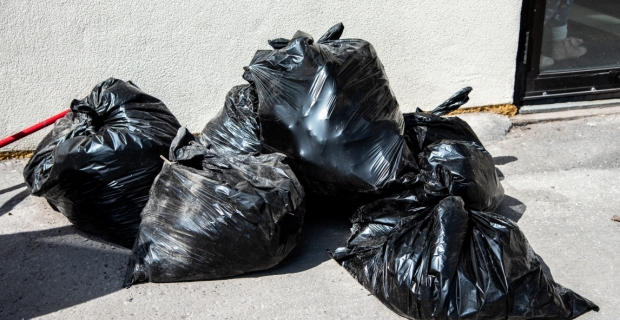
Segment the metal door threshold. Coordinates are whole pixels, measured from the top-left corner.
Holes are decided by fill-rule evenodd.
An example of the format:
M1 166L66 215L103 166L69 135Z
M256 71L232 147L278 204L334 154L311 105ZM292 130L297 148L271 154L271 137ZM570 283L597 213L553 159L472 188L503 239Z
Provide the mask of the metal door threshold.
M593 108L616 107L620 106L620 99L608 99L606 100L585 101L573 102L559 103L543 105L526 105L522 106L519 110L519 114L527 114L542 113L563 111L585 109Z

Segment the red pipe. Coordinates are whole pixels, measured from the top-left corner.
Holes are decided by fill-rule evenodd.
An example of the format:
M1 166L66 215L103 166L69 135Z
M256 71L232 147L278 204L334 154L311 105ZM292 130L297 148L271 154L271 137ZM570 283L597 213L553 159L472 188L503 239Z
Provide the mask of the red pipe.
M55 123L55 121L65 116L71 109L68 109L64 111L40 122L34 125L12 135L1 140L0 141L0 148L1 148L18 140L50 125Z

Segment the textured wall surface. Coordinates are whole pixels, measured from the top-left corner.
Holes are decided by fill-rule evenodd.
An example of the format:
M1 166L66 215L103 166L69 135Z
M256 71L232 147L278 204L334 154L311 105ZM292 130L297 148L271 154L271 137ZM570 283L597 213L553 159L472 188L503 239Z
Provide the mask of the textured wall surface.
M67 108L72 99L85 97L94 85L110 77L133 81L147 92L161 99L192 132L200 131L205 124L223 105L225 94L232 86L244 83L242 67L248 64L256 49L268 49L267 40L279 37L289 38L299 29L314 35L316 39L334 23L343 22L345 26L344 38L361 38L372 42L386 69L403 111L432 108L463 86L469 85L474 88L469 106L508 103L512 101L521 1L508 0L486 1L469 0L361 1L348 0L282 1L276 0L182 1L119 1L3 0L0 6L0 135L5 136ZM45 133L40 132L0 151L33 149Z

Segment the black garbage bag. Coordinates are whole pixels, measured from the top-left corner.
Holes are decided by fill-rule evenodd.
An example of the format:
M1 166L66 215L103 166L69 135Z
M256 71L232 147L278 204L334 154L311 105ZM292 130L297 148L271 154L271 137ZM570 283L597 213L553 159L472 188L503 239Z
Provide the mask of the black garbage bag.
M166 154L180 124L163 102L139 89L135 84L111 78L97 85L89 96L80 101L74 100L71 104L71 112L57 122L51 132L42 140L24 170L24 178L33 195L45 197L53 208L61 212L80 229L126 247L131 247L136 237L142 209L148 200L149 189L163 162L160 156Z
M571 319L591 310L599 310L596 305L570 290L556 283L544 274L539 260L516 224L493 213L466 210L462 198L453 196L447 197L434 206L425 206L414 195L406 193L381 200L360 208L352 219L354 226L346 247L337 249L332 255L351 275L389 308L403 317L418 319Z
M425 147L433 143L443 140L449 140L473 142L482 147L483 146L476 134L466 122L457 117L441 117L444 115L459 108L469 100L468 94L472 91L472 87L467 87L460 90L433 110L427 113L419 109L413 113L404 113L405 133L406 141L412 153L416 155L420 153Z
M201 133L201 138L204 144L208 144L216 151L222 153L255 154L261 151L260 134L260 126L258 120L258 98L252 84L246 84L233 87L226 96L225 106L216 117L209 121Z
M471 87L465 87L458 91L445 101L443 102L434 109L428 112L429 113L436 116L440 116L448 114L451 112L456 110L469 101L469 93L471 93L472 89ZM415 108L417 113L423 113L424 111L419 108Z
M425 147L419 155L419 164L421 169L425 171L433 171L440 166L451 173L451 179L449 194L461 197L465 203L465 208L486 211L494 211L504 198L504 191L496 171L492 157L489 152L480 145L474 142L464 141L442 140Z
M448 194L459 196L463 199L467 208L477 210L492 211L501 203L504 193L491 156L480 141L475 133L466 122L456 117L440 117L457 109L469 100L468 95L471 91L471 86L462 89L433 110L427 113L418 109L415 113L404 114L405 124L405 138L410 149L417 159L421 171L433 171L440 166L451 172L452 180ZM407 174L415 175L415 172Z
M125 282L126 287L143 282L167 282L218 279L272 268L282 263L296 252L300 239L304 213L304 190L285 161L285 156L277 153L256 156L227 154L219 155L201 144L186 129L181 128L171 148L170 158L179 163L165 163L151 190L151 196L143 212L138 238L134 247Z
M415 161L405 144L403 136L404 122L396 99L390 87L384 68L371 44L361 39L339 39L344 27L340 23L330 29L318 42L308 34L298 31L291 40L277 39L269 42L277 49L269 52L259 51L248 68L249 77L255 85L260 103L258 110L263 148L269 152L282 152L291 158L291 166L308 191L331 196L358 196L365 193L377 193L386 185L398 177L403 171L416 166Z

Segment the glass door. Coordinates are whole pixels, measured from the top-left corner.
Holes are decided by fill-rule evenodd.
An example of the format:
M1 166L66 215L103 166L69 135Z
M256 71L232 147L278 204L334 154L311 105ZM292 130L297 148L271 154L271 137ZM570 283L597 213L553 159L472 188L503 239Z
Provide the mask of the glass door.
M522 31L518 61L518 70L515 94L515 102L521 105L531 105L573 101L594 100L620 97L620 0L525 0L522 16Z

